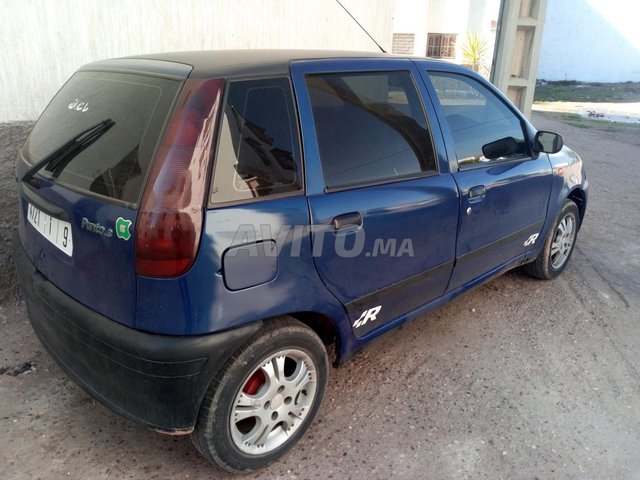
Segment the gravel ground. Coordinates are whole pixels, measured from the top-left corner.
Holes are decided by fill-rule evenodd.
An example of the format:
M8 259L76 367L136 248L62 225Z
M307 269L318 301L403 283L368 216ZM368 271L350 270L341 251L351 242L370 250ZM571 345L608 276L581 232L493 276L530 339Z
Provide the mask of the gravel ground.
M15 174L15 163L17 152L23 144L33 125L33 122L21 122L17 123L8 123L0 124L0 240L2 247L0 251L0 303L7 301L15 301L19 296L16 281L15 270L11 253L11 243L17 220L17 208Z
M283 460L246 478L265 479L342 478L365 479L414 478L489 479L640 479L640 315L640 245L637 239L640 226L638 183L640 176L640 135L576 128L535 114L534 122L539 128L563 132L567 144L579 152L587 164L591 186L590 206L572 261L562 276L551 282L536 281L513 271L371 344L343 368L332 371L327 396L316 421L298 446ZM226 478L198 456L187 438L162 436L124 420L92 400L64 376L35 339L14 288L7 242L15 222L12 173L15 151L28 127L22 124L0 127L3 145L1 170L3 291L9 291L1 305L0 374L0 478L183 479Z

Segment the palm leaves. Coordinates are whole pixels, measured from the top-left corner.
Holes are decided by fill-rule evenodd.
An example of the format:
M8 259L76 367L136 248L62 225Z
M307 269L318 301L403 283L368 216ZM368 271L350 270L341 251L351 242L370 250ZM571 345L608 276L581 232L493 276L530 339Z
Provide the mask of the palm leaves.
M469 65L473 70L477 72L484 62L484 58L488 49L488 41L479 36L477 32L467 33L465 44L460 48L466 65Z

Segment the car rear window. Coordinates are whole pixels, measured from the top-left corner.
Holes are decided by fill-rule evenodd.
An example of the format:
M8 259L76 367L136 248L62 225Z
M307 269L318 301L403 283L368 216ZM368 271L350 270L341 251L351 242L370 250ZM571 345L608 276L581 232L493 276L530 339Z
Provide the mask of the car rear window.
M245 80L230 82L220 129L211 199L213 203L240 202L268 196L290 194L301 190L301 177L299 171L300 160L296 119L290 84L288 78L281 77L255 80Z
M133 74L105 72L77 72L64 86L48 106L36 124L25 146L27 159L33 163L43 159L82 132L109 119L112 126L101 133L97 139L79 153L64 161L58 163L55 169L42 168L38 174L75 189L134 204L138 202L159 136L181 83L171 79Z

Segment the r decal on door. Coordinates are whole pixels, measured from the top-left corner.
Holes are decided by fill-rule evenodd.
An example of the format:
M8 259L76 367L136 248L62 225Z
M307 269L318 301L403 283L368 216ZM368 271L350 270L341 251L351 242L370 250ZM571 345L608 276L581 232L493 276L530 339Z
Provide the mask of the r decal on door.
M377 316L381 310L382 306L377 306L363 312L360 316L354 323L352 328L358 328L364 325L370 321L372 322L376 320Z
M535 244L536 241L539 235L539 233L537 233L530 236L529 237L524 243L524 246L529 246Z

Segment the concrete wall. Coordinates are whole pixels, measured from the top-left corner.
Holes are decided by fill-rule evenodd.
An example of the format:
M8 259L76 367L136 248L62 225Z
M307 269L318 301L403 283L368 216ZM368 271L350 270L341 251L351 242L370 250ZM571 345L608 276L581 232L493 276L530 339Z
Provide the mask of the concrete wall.
M640 2L633 0L549 0L543 33L542 46L537 78L549 80L571 80L609 82L640 81Z
M426 52L427 38L427 14L429 5L431 0L396 0L393 22L393 31L396 35L397 43L405 43L407 38L406 34L413 34L413 44L410 49L399 48L393 53L400 53L419 56L425 56Z
M113 0L2 0L2 21L0 27L0 121L35 119L60 87L79 66L95 60L131 55L167 51L236 48L310 48L378 51L377 47L335 1L331 0ZM385 49L391 50L392 26L395 0L341 0L345 6Z
M427 28L429 32L442 33L454 33L466 29L467 21L469 10L469 0L430 0L429 4Z

